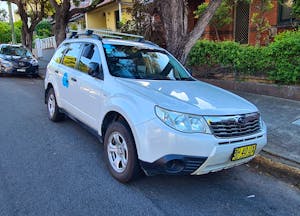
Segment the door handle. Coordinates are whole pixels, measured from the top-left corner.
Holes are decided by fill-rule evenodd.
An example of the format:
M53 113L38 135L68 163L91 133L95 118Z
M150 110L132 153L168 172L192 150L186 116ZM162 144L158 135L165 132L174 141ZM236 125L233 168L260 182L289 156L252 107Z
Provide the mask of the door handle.
M73 82L77 82L77 79L73 77L71 77L71 79Z

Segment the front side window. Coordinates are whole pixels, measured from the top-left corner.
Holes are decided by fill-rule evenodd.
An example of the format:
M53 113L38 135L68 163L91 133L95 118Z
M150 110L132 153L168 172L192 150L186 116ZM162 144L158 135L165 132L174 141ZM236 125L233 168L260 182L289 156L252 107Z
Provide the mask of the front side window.
M95 63L99 65L99 67L101 67L101 63L100 54L97 46L93 44L84 44L84 45L81 57L80 56L79 66L79 70L85 73L89 73L93 64Z
M76 63L81 51L81 43L73 43L69 44L66 44L66 49L65 54L63 58L62 64L69 67L74 68L76 67Z
M110 73L114 76L124 78L138 79L161 80L194 80L182 66L176 61L174 57L163 51L159 50L151 49L147 49L140 47L120 45L116 45L104 44L104 49L107 57L107 61Z

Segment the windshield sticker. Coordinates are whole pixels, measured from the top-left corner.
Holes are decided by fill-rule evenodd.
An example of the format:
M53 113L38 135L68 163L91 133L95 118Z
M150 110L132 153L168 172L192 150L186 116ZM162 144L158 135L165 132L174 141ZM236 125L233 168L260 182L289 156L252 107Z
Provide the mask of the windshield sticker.
M64 85L67 89L69 87L68 76L68 74L66 73L64 73L62 80L63 87Z

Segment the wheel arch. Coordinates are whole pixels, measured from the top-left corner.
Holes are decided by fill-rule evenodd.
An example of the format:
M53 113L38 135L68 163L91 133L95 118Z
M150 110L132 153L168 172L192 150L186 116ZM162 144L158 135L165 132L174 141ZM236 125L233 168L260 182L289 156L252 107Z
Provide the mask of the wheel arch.
M47 101L47 96L50 89L53 88L54 89L53 85L50 83L48 83L46 89L45 90L44 101L46 105Z

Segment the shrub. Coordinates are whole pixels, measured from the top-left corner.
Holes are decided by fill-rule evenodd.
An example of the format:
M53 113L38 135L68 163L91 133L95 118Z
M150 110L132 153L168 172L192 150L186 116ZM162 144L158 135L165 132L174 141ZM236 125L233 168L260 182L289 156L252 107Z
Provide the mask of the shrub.
M270 79L280 83L288 84L289 83L299 83L300 79L300 30L296 31L288 31L280 34L276 36L274 42L269 45L267 51L270 58L270 63L274 66L272 70L269 71L269 75Z
M224 67L232 68L232 71L240 75L266 76L277 83L286 84L293 84L300 83L300 59L299 55L300 51L300 31L290 31L279 34L275 37L275 41L266 47L245 46L232 41L216 42L205 40L199 40L190 52L188 63L190 66L211 67L209 68Z

